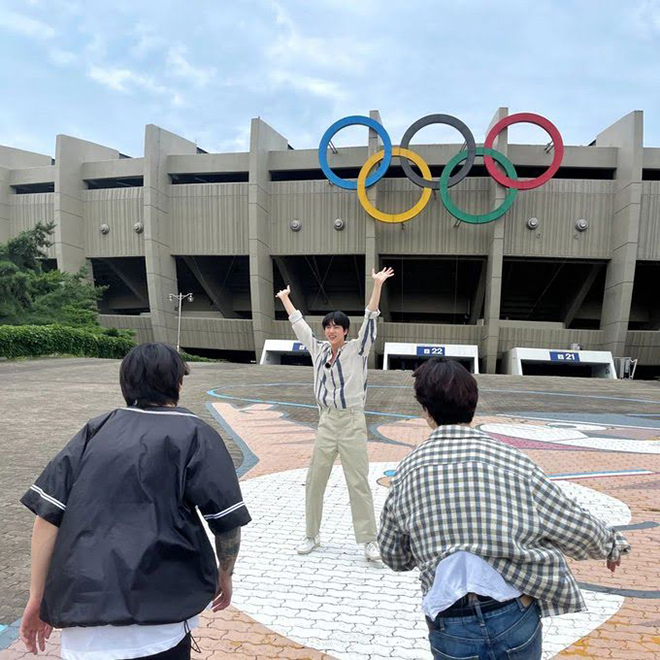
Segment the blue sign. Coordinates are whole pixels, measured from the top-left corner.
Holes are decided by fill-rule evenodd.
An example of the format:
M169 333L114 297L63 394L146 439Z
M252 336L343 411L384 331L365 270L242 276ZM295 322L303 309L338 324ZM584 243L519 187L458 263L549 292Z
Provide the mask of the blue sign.
M550 360L552 361L575 362L579 362L580 360L579 354L576 352L566 352L550 351Z
M416 355L419 356L431 357L438 356L445 356L445 346L422 346L418 345L416 348Z
M292 349L294 351L301 351L306 352L307 350L304 344L299 342L294 342Z

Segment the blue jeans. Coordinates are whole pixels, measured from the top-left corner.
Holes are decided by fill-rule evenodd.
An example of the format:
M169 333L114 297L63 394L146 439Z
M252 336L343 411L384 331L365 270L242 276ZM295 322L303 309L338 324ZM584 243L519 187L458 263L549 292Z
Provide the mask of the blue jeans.
M438 617L432 622L427 618L430 630L429 639L434 660L540 660L542 649L542 626L539 608L535 601L526 608L518 598L507 605L490 611L482 612L482 608L486 603L476 603L471 607L472 614L468 616L450 617Z

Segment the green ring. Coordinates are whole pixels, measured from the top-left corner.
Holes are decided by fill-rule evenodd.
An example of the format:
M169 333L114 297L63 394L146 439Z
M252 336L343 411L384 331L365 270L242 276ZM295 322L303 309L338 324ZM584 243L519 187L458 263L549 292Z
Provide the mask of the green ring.
M463 151L452 158L444 168L438 184L442 202L449 213L462 222L474 224L484 224L494 221L508 211L517 197L518 190L509 188L505 199L499 207L489 213L478 215L470 214L459 209L451 200L447 183L452 172L457 165L467 158L469 152ZM476 156L490 156L502 165L510 179L517 180L517 175L514 164L501 152L489 148L477 147Z

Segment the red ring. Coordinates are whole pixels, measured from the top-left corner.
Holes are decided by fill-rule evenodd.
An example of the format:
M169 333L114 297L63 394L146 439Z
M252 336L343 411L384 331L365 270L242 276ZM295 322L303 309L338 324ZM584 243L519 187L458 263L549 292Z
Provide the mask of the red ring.
M484 156L483 161L491 177L503 186L520 190L532 189L542 185L552 178L559 168L563 159L564 149L562 137L554 124L542 116L534 113L517 113L504 118L494 125L489 132L484 143L485 148L492 149L495 138L503 129L514 123L532 123L544 129L550 136L554 144L554 155L553 160L548 170L538 177L530 180L512 180L495 167L492 157Z

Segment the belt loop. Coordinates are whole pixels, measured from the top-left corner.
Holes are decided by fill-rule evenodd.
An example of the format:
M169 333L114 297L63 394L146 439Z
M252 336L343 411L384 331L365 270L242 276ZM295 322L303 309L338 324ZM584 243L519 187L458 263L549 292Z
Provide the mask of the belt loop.
M521 597L516 597L516 599L515 599L521 612L525 610L525 607L522 601Z
M445 628L445 623L443 618L441 617L437 617L435 622L436 626L440 631L440 632L444 632Z
M474 606L475 613L479 621L479 625L483 628L485 628L485 622L480 603L476 594L470 593L469 598L470 605Z

